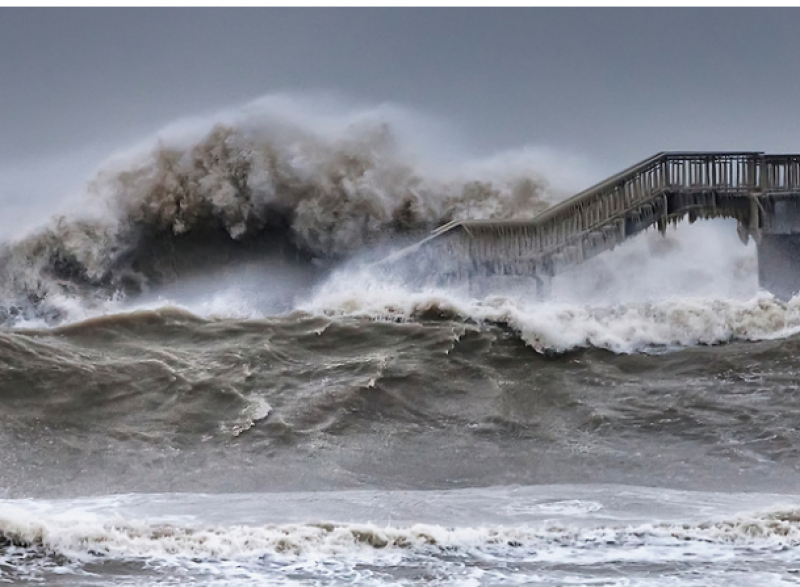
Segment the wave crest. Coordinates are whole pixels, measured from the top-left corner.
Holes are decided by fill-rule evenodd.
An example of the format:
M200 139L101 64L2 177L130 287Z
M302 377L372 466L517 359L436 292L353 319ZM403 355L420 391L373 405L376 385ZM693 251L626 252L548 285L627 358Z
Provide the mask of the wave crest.
M542 302L518 292L516 298L505 295L490 295L480 300L458 292L442 290L410 291L401 285L370 282L368 276L355 277L346 273L304 306L307 312L338 317L400 322L416 320L453 319L479 324L499 325L514 330L525 343L540 353L560 353L591 347L606 349L616 353L631 353L656 349L721 344L737 340L756 341L788 337L800 333L800 295L785 303L763 293L748 299L723 299L696 296L620 303L592 304Z
M165 279L162 266L172 264L177 244L193 241L183 252L199 266L209 260L198 243L217 243L228 250L278 248L290 259L298 255L339 260L365 247L397 236L417 234L453 219L532 217L546 208L553 195L544 178L517 165L508 171L492 164L439 173L426 172L403 142L390 113L379 111L342 119L334 130L296 120L285 120L268 108L219 121L188 140L183 136L161 137L154 146L106 164L88 186L91 206L85 214L59 218L19 242L5 244L0 251L1 298L7 308L43 307L57 295L107 299L114 292L138 292ZM50 321L58 321L55 309Z
M80 519L37 519L22 511L0 517L0 555L8 547L17 547L76 560L105 556L122 559L178 557L199 560L227 559L240 560L275 555L296 556L361 556L381 550L389 557L395 549L431 554L459 552L463 554L512 560L533 557L546 561L567 548L576 559L584 551L591 556L601 544L608 550L651 546L670 547L680 551L694 543L741 547L764 551L781 550L800 546L800 517L794 507L696 523L671 523L585 527L548 523L537 526L492 526L449 528L425 523L406 527L380 526L369 523L321 523L254 526L188 526L142 521L108 520L84 514Z

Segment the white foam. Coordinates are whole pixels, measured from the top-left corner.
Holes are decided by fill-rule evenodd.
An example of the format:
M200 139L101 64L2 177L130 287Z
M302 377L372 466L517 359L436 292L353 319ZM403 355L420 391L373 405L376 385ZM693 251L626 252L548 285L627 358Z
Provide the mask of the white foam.
M301 582L337 585L420 585L435 580L440 585L516 585L537 581L544 585L747 585L754 576L767 586L791 578L796 549L800 544L800 510L785 496L765 494L727 494L616 486L559 486L501 487L440 491L358 491L220 495L172 494L137 494L63 500L0 500L0 533L21 546L0 548L0 579L47 581L51 573L89 574L100 584L162 584L165 580L218 585L289 585ZM401 518L404 522L365 522L377 515L382 520ZM311 523L315 519L337 519L341 521ZM118 569L130 569L131 576L119 575ZM702 568L704 583L694 582ZM112 569L103 583L104 568Z
M30 548L84 562L102 557L118 560L149 560L175 564L189 564L193 561L257 561L266 558L286 564L295 561L345 560L349 563L395 565L411 558L451 556L500 561L518 560L580 564L595 564L610 560L649 562L685 560L688 555L698 559L734 558L742 547L750 552L779 553L800 546L800 510L788 509L759 512L699 523L675 523L585 527L548 523L531 526L446 527L426 524L398 527L348 523L212 526L188 523L180 524L110 516L73 508L60 512L44 512L24 503L4 502L0 513L0 530L6 538Z
M295 308L307 313L337 318L385 321L411 321L439 316L447 317L475 325L503 325L516 331L525 342L539 352L563 352L578 348L594 347L625 353L742 341L757 341L790 337L800 332L800 296L784 303L763 291L746 297L727 297L719 295L676 295L673 291L652 299L632 297L625 301L602 299L593 302L567 301L539 301L524 288L510 287L482 298L473 297L465 288L416 288L374 271L372 267L354 267L336 272L307 297L294 302ZM267 295L232 286L186 296L157 297L142 301L115 299L97 303L91 309L76 298L56 295L49 300L52 305L61 309L67 318L61 323L78 322L92 317L130 312L176 308L210 320L225 319L256 320L272 314ZM17 324L20 328L40 328L46 326L41 320L31 319Z
M747 299L684 296L651 301L589 304L539 301L527 296L491 295L484 299L475 299L462 290L434 289L415 291L401 284L377 280L365 271L359 274L346 273L335 277L302 307L305 311L341 317L396 321L408 321L439 314L477 323L503 324L517 331L525 342L538 351L563 351L592 346L620 353L628 353L655 348L717 344L737 340L753 341L787 337L800 332L800 297L785 303L764 292Z
M262 397L256 395L252 395L246 398L248 403L242 411L240 419L235 422L231 428L231 432L233 436L239 436L252 428L259 422L267 418L272 411L270 404Z

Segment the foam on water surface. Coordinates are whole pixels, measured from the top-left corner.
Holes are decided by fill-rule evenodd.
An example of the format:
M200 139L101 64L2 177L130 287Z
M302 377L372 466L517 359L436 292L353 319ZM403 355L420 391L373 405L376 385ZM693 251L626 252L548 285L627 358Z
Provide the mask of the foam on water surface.
M441 584L512 584L653 585L694 584L693 568L705 567L707 584L720 585L737 578L737 566L749 564L750 572L778 581L791 580L795 561L791 554L800 544L800 511L791 497L778 495L700 493L618 486L546 486L538 487L502 487L448 491L365 491L279 494L207 495L126 495L68 500L7 500L0 503L0 578L14 582L70 575L74 577L121 565L125 570L119 580L159 585L170 576L176 583L213 580L211 584L283 585L296 581L335 585L423 584L431 580Z

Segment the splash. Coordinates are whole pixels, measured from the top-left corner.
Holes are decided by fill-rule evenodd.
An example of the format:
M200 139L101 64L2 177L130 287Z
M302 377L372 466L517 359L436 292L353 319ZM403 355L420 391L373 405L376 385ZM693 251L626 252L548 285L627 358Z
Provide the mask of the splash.
M756 287L753 265L740 268L745 277L733 274L727 279L721 267L709 267L705 273L694 269L690 258L687 267L682 267L680 246L648 258L654 263L651 268L633 266L642 282L626 280L631 257L640 253L638 244L634 249L611 258L588 272L566 277L553 297L546 301L538 299L533 281L493 279L487 284L493 288L478 296L469 286L413 289L388 273L376 273L370 267L341 268L300 307L307 312L340 318L398 322L436 320L457 320L480 327L500 326L515 331L524 342L540 353L562 352L591 347L626 353L726 343L739 340L754 341L790 337L800 332L800 296L784 303ZM739 266L740 257L728 254L722 267ZM600 275L607 281L604 288L594 282Z
M534 216L562 195L529 167L521 165L524 155L475 163L431 165L419 148L426 137L410 138L409 128L421 126L412 113L388 106L362 111L319 114L285 97L272 97L213 118L169 127L152 142L109 160L88 184L85 212L56 218L31 235L0 247L2 318L5 322L39 317L52 324L68 314L58 296L80 299L91 308L111 298L139 293L192 272L196 274L246 258L255 261L269 251L288 263L316 259L328 263L348 257L367 247L397 237L418 235L449 220L467 218L517 218Z

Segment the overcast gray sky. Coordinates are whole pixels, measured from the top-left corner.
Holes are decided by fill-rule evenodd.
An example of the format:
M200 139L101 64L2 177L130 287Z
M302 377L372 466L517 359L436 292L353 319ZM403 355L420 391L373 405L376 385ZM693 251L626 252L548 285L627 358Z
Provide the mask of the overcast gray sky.
M204 113L274 92L335 90L367 104L389 101L446 119L462 132L469 147L487 153L528 144L543 145L582 155L611 173L661 150L735 150L800 151L800 9L46 9L1 9L0 20L0 168L36 173L37 160L100 153L111 145L120 146L178 117Z

